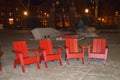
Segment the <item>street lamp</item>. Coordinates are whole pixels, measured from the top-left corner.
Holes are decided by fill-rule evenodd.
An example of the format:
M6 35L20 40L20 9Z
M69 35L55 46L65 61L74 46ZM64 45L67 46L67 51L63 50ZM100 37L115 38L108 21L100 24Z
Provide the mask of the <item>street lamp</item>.
M28 15L28 12L26 11L25 10L23 14L26 16Z
M64 7L63 0L56 0L55 4L56 4L55 8L56 6L56 10L55 11L59 13L60 11L61 17L62 21L61 19L63 29L65 26L64 17L65 13L64 15L65 10ZM56 24L57 24L57 23L56 22Z
M56 3L56 5L59 5L59 1L57 0Z
M85 13L89 13L89 9L87 7L85 10Z

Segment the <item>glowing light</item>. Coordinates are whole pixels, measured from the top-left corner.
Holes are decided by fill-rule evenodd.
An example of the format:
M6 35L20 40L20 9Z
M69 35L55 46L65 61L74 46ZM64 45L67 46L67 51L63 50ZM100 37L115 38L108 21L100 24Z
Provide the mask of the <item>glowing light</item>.
M27 16L28 14L28 12L26 11L24 11L24 15Z
M46 11L44 14L45 15L47 15Z
M106 19L102 18L102 22L104 22L104 20Z
M89 9L86 8L85 11L85 13L89 13Z
M56 1L56 5L59 5L59 1Z
M119 16L119 12L117 10L115 13L115 16Z
M101 18L98 18L99 21L101 21Z
M14 24L14 19L13 18L9 18L9 23L10 25Z

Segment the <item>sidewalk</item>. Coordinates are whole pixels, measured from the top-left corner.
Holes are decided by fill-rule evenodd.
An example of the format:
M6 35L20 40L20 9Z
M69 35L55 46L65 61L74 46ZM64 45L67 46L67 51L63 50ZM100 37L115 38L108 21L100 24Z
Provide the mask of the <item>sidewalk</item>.
M107 43L109 48L109 52L107 61L106 65L103 64L103 60L99 60L97 59L91 60L91 64L88 64L87 61L87 52L86 50L85 57L85 64L82 64L81 60L79 61L72 59L74 60L70 60L70 65L68 65L64 58L65 50L63 50L63 56L62 54L63 62L63 66L60 66L58 61L48 63L48 69L45 68L44 62L42 62L40 70L38 70L36 64L25 66L26 72L27 73L22 73L21 67L19 64L15 70L13 67L13 63L15 56L13 52L12 54L12 42L16 40L26 40L29 47L38 48L39 45L37 40L36 42L33 37L31 32L27 31L0 31L0 43L2 46L3 55L1 60L3 69L1 73L0 71L0 80L120 80L120 32L104 32L99 34L100 37L103 37L107 39ZM81 40L78 42L82 45L86 45L91 43L92 38L88 38L86 39ZM53 43L54 45L62 47L64 44L64 40L59 40L57 41L53 41Z

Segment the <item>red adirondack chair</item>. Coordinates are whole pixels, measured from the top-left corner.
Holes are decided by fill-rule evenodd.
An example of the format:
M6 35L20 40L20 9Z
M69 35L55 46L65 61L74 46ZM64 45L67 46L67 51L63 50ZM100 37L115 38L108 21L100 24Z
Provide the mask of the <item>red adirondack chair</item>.
M70 38L72 39L68 38L70 39L66 39L66 43L65 47L66 53L66 58L69 65L70 63L69 59L76 58L77 59L82 58L82 62L84 65L84 48L85 47L78 45L78 40L76 39Z
M14 67L15 69L17 64L21 64L22 68L22 72L25 72L25 70L24 66L29 64L36 63L37 63L38 70L39 68L40 70L40 66L38 54L38 50L30 48L27 48L27 44L26 41L14 41L13 44L13 48L14 46L13 52L15 53L16 57L16 59L14 61ZM32 51L34 51L35 55L33 56L34 55L29 55L29 50Z
M104 65L106 62L108 51L108 47L106 45L106 39L100 38L95 38L94 40L93 38L93 42L92 46L88 47L88 63L90 63L90 59L93 58L91 59L95 58L104 59Z
M52 42L49 38L49 40L41 40L39 41L40 49L42 53L40 57L40 64L43 59L45 62L45 67L48 68L48 66L47 62L50 61L59 60L61 66L62 64L62 59L61 55L62 49L58 47L54 47L52 44ZM57 52L52 51L55 49L57 49Z
M2 65L0 61L0 71L2 71ZM1 57L3 53L4 52L0 51L0 60L1 58ZM0 45L0 47L1 47L1 46Z

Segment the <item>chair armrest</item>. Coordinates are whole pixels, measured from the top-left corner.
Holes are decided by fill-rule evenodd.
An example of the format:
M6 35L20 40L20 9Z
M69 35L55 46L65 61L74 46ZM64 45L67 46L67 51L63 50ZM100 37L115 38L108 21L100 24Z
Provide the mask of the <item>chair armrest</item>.
M61 53L63 49L61 47L53 46L53 49L57 49L58 53L58 54L62 54Z
M85 46L78 45L78 47L83 48L83 49L87 47Z
M24 52L25 52L27 51L22 51L12 50L12 52L20 54Z
M47 53L46 52L45 49L36 49L43 54Z
M53 46L54 49L59 49L63 50L61 47Z
M46 53L45 49L41 49L37 48L39 49L32 48L28 48L28 50L33 51L34 51L36 56L38 56L38 53L41 52L42 54L43 55L47 55L44 53Z
M39 50L41 53L41 57L44 57L45 61L46 59L46 55L47 57L46 50L44 49L39 49Z
M69 49L69 47L65 46L64 47L65 49Z
M28 48L28 50L33 51L37 50L38 49L32 48Z
M37 52L35 51L40 52L42 51L39 49L32 48L28 48L29 51L32 51Z

